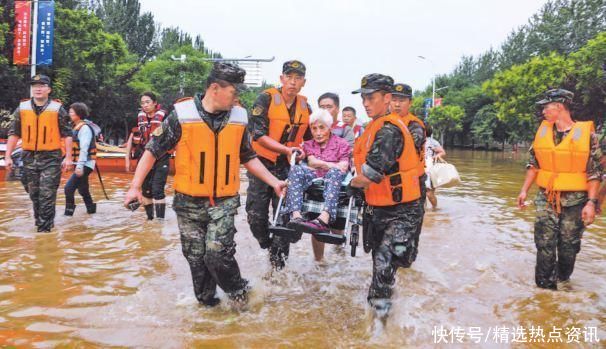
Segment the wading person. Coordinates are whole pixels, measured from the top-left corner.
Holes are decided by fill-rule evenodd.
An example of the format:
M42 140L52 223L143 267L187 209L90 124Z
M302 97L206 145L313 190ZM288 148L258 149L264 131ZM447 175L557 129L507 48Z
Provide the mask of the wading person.
M425 172L425 152L426 134L424 122L409 111L412 105L412 88L406 84L398 83L394 85L392 93L392 99L390 105L391 112L397 114L404 122L413 138L415 150L420 161L418 165L418 171L421 194L421 205L419 205L421 219L415 235L415 251L412 257L413 262L415 260L418 252L419 240L422 228L424 213L425 215L426 186L425 182L428 177Z
M530 151L530 156L525 180L517 200L518 207L524 208L529 189L535 181L539 187L535 201L536 215L534 230L534 238L537 249L535 279L537 287L556 290L558 281L568 281L573 271L576 257L580 250L582 234L586 226L594 222L597 203L597 194L601 176L600 160L601 156L598 139L594 131L593 122L576 122L571 118L570 107L574 96L572 92L562 89L555 89L545 92L545 98L536 103L543 108L544 119L539 127Z
M338 95L334 93L328 92L322 95L318 98L318 102L319 108L326 110L329 112L333 119L333 123L331 127L331 132L335 135L344 139L349 143L350 147L353 147L355 136L352 127L344 123L338 122L338 116L340 105L340 100Z
M284 63L280 79L282 86L278 88L271 88L266 90L259 95L253 106L252 114L248 128L253 140L252 144L262 163L273 175L282 180L287 178L289 171L289 160L293 152L298 152L298 161L305 156L301 148L302 140L311 138L308 128L311 109L305 97L299 94L305 83L306 67L300 61L292 60ZM277 269L282 269L289 254L290 238L278 236L270 237L269 229L269 206L273 203L273 210L277 209L277 201L273 188L251 174L247 174L249 181L247 192L246 206L247 218L251 231L262 249L269 249L269 256L272 266Z
M432 137L433 133L433 129L430 124L426 124L425 127L427 137L425 144L425 155L426 177L425 183L426 189L426 195L427 199L431 204L433 209L437 208L438 202L436 194L436 188L433 187L430 176L429 175L429 171L433 165L436 160L441 159L447 154L444 149L441 145L436 139Z
M50 78L44 75L35 75L31 81L33 98L23 100L13 114L13 121L9 131L5 161L7 170L11 171L13 164L11 155L20 137L22 141L23 178L22 182L32 201L35 220L38 232L50 232L54 225L56 197L61 177L61 168L70 169L72 165L72 132L67 113L58 100L50 100L49 96L52 90ZM61 141L64 136L64 144L66 151L65 158L62 162Z
M138 126L131 134L127 142L127 150L125 160L126 171L130 172L130 158L139 160L145 150L145 146L150 140L152 135L156 128L160 126L165 117L166 111L158 104L156 95L151 92L146 92L141 95L140 100L141 111L138 113L137 120ZM165 187L169 171L170 151L158 158L151 170L146 177L142 187L143 195L143 204L148 220L154 219L154 207L157 218L164 219L166 206L165 199Z
M192 276L195 295L199 302L212 307L220 302L215 296L217 284L230 298L243 303L247 298L247 281L241 277L239 267L234 255L236 251L234 236L236 232L234 218L240 205L239 188L239 168L242 163L250 174L256 176L274 190L277 195L281 195L286 183L275 178L260 162L251 146L249 134L246 130L247 117L244 108L232 107L239 85L244 82L245 70L230 64L215 63L208 77L205 94L179 100L174 106L174 110L155 132L138 165L130 188L125 199L125 205L135 200L142 201L141 189L144 179L157 159L162 158L167 151L176 147L176 172L174 181L175 191L173 206L177 216L183 253L189 264Z
M333 117L325 110L320 109L310 115L310 128L314 139L304 141L303 146L307 161L306 165L300 164L291 168L288 178L289 186L286 197L283 212L291 215L288 226L293 228L296 224L318 232L330 232L329 224L336 221L339 196L341 185L349 167L351 155L351 148L345 140L331 133L331 127L333 123ZM305 191L312 185L312 181L317 178L324 178L324 201L321 213L316 219L309 221L304 220L301 213ZM318 241L312 236L312 247L316 261L322 260L324 252L324 243Z
M343 123L347 125L352 128L354 134L354 138L356 139L360 136L363 131L363 127L360 125L356 123L357 119L356 112L355 108L354 108L350 106L347 106L343 108L342 113L342 117Z
M92 214L96 213L96 205L93 201L89 188L89 177L95 168L96 151L95 134L94 126L84 120L89 116L88 107L83 103L73 103L69 109L69 114L73 127L72 135L73 141L73 161L75 165L75 171L65 185L64 189L66 201L65 216L73 216L76 207L75 202L75 191L77 189L83 200L88 214Z
M368 301L379 316L385 316L391 307L392 288L395 281L395 273L399 267L407 267L411 264L415 248L415 235L421 219L419 204L421 198L418 169L419 159L412 136L399 116L388 112L393 90L393 81L391 77L379 74L369 74L362 79L361 88L352 93L362 93L363 104L368 115L372 119L356 142L354 150L354 162L357 172L350 185L350 191L356 191L352 188L364 188L364 196L368 206L363 219L365 234L372 250L373 274L368 296Z

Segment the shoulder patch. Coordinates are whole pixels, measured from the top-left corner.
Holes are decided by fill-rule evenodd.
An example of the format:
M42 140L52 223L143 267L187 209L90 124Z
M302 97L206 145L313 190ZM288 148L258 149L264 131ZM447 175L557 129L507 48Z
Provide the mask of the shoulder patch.
M253 116L257 116L261 115L264 109L260 106L258 105L253 108L252 113Z
M153 136L158 137L162 135L163 133L163 129L162 125L159 125L152 133Z

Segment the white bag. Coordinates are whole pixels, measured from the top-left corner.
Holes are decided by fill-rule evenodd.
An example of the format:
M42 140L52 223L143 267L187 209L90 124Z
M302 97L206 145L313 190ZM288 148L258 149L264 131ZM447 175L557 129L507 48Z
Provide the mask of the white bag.
M459 174L454 165L450 164L445 161L440 159L441 160L437 160L429 170L429 174L431 179L432 185L435 188L446 188L453 187L461 183L461 180Z

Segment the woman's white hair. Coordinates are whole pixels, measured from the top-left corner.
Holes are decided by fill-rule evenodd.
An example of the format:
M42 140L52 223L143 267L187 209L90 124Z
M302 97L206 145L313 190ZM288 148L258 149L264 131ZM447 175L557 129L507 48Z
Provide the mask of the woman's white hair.
M323 109L317 109L310 115L309 124L312 125L316 122L320 122L323 123L329 128L333 125L333 120L332 116L327 110Z

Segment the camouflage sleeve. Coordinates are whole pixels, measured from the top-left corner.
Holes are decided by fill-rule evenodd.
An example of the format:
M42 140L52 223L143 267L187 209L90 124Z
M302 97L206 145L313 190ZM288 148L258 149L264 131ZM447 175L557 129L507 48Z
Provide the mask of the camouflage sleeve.
M399 128L393 124L386 123L377 133L374 141L366 158L366 162L362 167L363 174L375 183L379 183L387 173L389 173L396 163L402 153L404 145L404 138Z
M531 147L529 149L529 159L526 165L526 169L532 169L530 168L538 169L540 168L535 154L534 150L531 145Z
M182 130L176 114L177 113L173 112L162 122L162 124L155 129L150 140L146 145L145 149L150 151L156 159L158 159L176 146L180 139Z
M18 137L21 137L21 125L20 114L20 110L21 109L17 108L16 109L11 116L11 121L8 132L8 136L14 135Z
M240 150L240 164L244 164L257 157L257 153L253 150L250 137L250 133L248 132L244 132L241 143Z
M314 137L313 136L311 132L311 128L309 127L308 127L305 132L303 136L303 140L305 141L310 140ZM313 111L311 106L308 102L307 105L310 115Z
M271 97L267 93L263 92L257 98L253 106L251 116L249 119L248 130L251 135L253 140L257 140L261 137L269 134L269 125L268 110L270 105Z
M410 122L408 127L414 142L415 148L417 151L417 153L420 153L423 146L425 142L426 137L425 132L422 126L418 123L414 121L413 121L411 122Z
M72 137L72 127L68 112L62 107L59 110L59 124L61 137Z
M603 170L601 164L601 160L603 155L599 140L598 135L592 132L591 137L590 154L590 158L588 159L586 172L587 174L588 180L601 180Z

